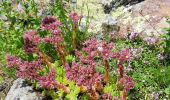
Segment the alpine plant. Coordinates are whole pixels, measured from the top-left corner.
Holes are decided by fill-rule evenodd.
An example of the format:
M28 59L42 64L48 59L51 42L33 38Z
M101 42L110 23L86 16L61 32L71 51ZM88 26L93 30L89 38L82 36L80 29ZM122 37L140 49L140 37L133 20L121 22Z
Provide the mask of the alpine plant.
M132 77L128 76L126 72L124 71L124 67L125 63L126 63L132 59L132 57L130 49L125 49L120 52L115 53L112 51L115 47L113 43L108 43L103 40L98 40L94 38L84 42L82 50L76 50L76 43L75 39L78 22L81 20L81 16L79 16L75 13L71 13L70 17L73 23L73 32L75 32L73 35L73 46L75 49L75 55L77 59L70 65L67 62L66 57L68 54L65 46L61 28L63 25L57 18L53 16L49 16L43 19L40 26L42 30L47 31L51 34L43 38L39 36L37 31L34 30L26 31L23 37L24 41L24 49L27 54L37 54L38 58L34 61L25 61L18 57L7 55L8 67L11 68L15 68L17 77L19 77L31 81L38 82L42 88L49 90L53 90L60 89L66 93L70 93L70 89L56 80L57 75L55 67L52 63L52 58L45 54L39 47L40 43L45 43L52 44L55 48L66 71L66 76L68 80L73 81L80 87L80 91L89 95L92 100L97 100L101 99L106 100L112 100L113 98L109 93L103 93L104 86L109 83L109 70L110 66L109 64L112 59L117 59L118 73L117 83L118 90L122 91L121 100L126 100L129 91L134 88L135 84ZM98 65L96 58L99 58L100 61L101 59L105 68L105 76L96 71L96 68ZM46 69L49 69L45 74L39 73Z

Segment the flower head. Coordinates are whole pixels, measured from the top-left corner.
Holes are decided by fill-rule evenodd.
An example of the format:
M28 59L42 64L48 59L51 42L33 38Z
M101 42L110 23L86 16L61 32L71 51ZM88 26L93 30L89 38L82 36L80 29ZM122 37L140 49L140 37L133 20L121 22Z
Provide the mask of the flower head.
M29 31L28 31L25 33L23 39L24 37L24 48L27 53L32 53L36 52L37 48L41 41L41 39L39 35L38 35L36 31L31 30Z
M127 61L131 60L132 57L130 49L127 49L123 50L119 53L117 57L120 63L123 63Z
M49 16L51 17L45 17L42 22L41 24L41 28L45 30L50 30L48 31L52 30L56 30L55 29L59 27L57 26L61 26L61 22L55 17L53 16Z
M127 92L132 89L134 88L135 84L135 82L134 82L132 77L125 75L123 77L119 79L119 83L123 86L125 91Z
M94 67L90 66L88 66L86 67L79 64L75 62L73 62L72 67L68 69L67 69L66 73L67 71L67 78L70 80L75 81L78 86L86 86L88 89L89 90L93 87L91 86L95 86L97 84L102 84L103 76L96 72Z
M62 31L59 29L59 26L61 26L61 23L56 17L52 16L50 17L48 17L44 18L41 24L41 27L42 29L50 31L52 34L51 36L46 36L43 40L45 41L43 42L54 44L62 42L64 39L61 34Z
M113 54L112 50L114 46L113 43L109 43L109 44L104 41L95 39L93 39L86 41L84 44L85 48L84 46L83 51L85 51L87 54L92 55L93 55L94 58L96 56L99 55L105 59L108 59L112 57L113 55Z
M60 36L48 36L43 39L45 43L47 43L54 44L62 42L64 39Z
M102 95L102 99L105 100L113 100L113 99L112 95L108 94L109 93L105 93Z
M8 67L12 68L13 67L18 67L21 63L21 59L17 57L9 55L7 55L7 61Z
M78 14L74 12L70 14L70 17L74 23L78 23L79 19L80 21L81 16L78 16Z
M44 88L48 89L52 89L57 88L58 84L59 84L55 79L56 74L55 69L51 69L50 73L48 75L40 77L38 80L39 80L40 85Z
M38 71L42 68L41 63L41 61L39 60L30 62L26 61L22 61L22 62L18 67L17 72L17 76L23 79L32 80L37 80L39 76Z
M139 35L140 34L136 32L132 32L129 37L130 40L132 40L136 39Z
M39 75L38 76L38 71L42 68L41 65L41 61L39 60L30 62L21 60L22 59L13 56L9 56L8 54L7 59L8 63L8 67L15 67L17 70L17 76L23 79L31 80L34 79L32 80L36 79L34 80L38 79Z
M146 41L148 45L155 45L158 41L159 40L153 37L148 37L143 39L145 40L143 41Z

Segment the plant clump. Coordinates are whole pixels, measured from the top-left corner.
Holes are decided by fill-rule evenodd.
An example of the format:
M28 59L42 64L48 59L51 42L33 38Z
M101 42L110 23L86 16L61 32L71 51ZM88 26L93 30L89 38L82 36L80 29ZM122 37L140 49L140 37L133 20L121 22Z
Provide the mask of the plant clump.
M81 50L76 49L74 37L72 46L75 47L74 53L66 52L68 51L64 42L66 40L62 34L62 30L61 30L64 25L57 18L53 16L48 16L43 19L40 26L44 32L49 32L50 36L40 37L37 31L32 30L25 32L23 37L24 41L24 49L27 54L32 55L37 55L34 61L25 61L20 58L11 55L7 55L8 67L10 68L14 68L17 70L16 75L21 78L25 79L32 82L34 84L38 84L38 88L42 88L48 91L62 91L67 94L71 94L73 90L69 82L73 82L76 86L80 88L80 93L77 93L77 97L81 93L88 95L92 100L107 99L112 100L112 95L103 92L105 85L111 83L111 78L109 74L111 68L110 63L112 60L116 60L118 62L116 66L118 66L118 77L116 83L124 89L118 89L119 91L123 91L122 97L121 95L122 100L126 100L129 90L134 89L135 83L132 78L125 73L124 69L124 65L126 62L131 60L131 56L130 49L126 49L120 52L113 52L115 45L112 43L107 43L106 41L93 38L84 42L83 47ZM58 55L59 59L55 60L61 62L61 63L57 65L54 63L55 59L53 59L41 50L40 45L44 43L53 45ZM71 13L70 17L74 25L78 25L78 21L81 18L75 13ZM103 62L103 66L105 66L105 75L100 73L95 69L99 66L98 61ZM74 60L68 63L67 55L71 55L75 56ZM60 66L65 73L57 73L59 69L62 70L58 67ZM76 30L72 32L75 36L77 31ZM64 81L58 80L63 77Z

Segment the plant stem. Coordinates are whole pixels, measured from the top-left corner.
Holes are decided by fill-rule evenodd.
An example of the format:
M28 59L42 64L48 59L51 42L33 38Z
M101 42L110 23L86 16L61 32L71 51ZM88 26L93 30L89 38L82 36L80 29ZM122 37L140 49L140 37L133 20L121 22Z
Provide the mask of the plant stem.
M106 83L108 83L109 79L109 64L108 60L104 60L106 72L105 79Z
M120 74L119 79L123 78L124 70L124 68L122 64L118 64L119 74Z
M61 58L62 63L64 67L65 67L67 63L66 60L67 53L65 49L65 46L61 44L56 44L57 51L58 51Z
M55 84L57 85L57 89L61 89L66 93L70 93L70 88L65 86L65 85L58 83L59 84Z
M42 57L44 64L45 64L50 68L52 68L52 64L49 60L49 56L48 58L47 55L40 51L38 51L37 54L41 57Z
M75 50L77 46L76 40L77 36L77 23L75 23L73 24L73 28L72 41L73 49Z
M74 51L76 48L76 32L73 32L72 40L73 38L72 42L74 43L72 43Z
M99 95L96 91L96 90L92 85L92 90L90 92L90 96L91 100L99 100Z
M122 95L122 100L126 100L127 94L127 93L124 89Z

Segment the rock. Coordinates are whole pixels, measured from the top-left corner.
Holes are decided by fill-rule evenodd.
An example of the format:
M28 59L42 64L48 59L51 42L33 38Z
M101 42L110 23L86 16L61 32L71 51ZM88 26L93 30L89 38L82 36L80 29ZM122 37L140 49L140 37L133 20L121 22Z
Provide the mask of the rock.
M5 100L43 100L43 96L39 95L41 94L38 95L38 93L34 91L32 87L27 84L25 80L18 78L20 79L15 80L13 83L13 84L6 97Z
M107 16L106 14L106 17L102 24L102 33L106 34L107 33L114 33L118 31L119 30L119 26L117 24L117 20L112 17L112 16L108 14Z
M170 14L166 12L169 11L170 11L170 0L147 0L143 2L135 5L132 8L132 17L134 18L139 17L143 17L144 19L143 23L141 25L144 30L141 33L142 36L145 37L150 36L154 36L159 37L161 33L162 34L163 34L166 32L162 29L170 26L169 25L166 21L167 21L166 17L170 15ZM134 23L132 26L132 29L135 30L136 30L136 25L137 27L138 23ZM146 17L147 16L149 17Z
M118 36L124 36L125 38L131 33L139 33L139 37L143 39L145 39L148 37L152 37L159 38L160 35L166 33L164 29L165 28L170 27L168 23L167 22L167 16L170 16L170 14L166 12L169 11L170 11L170 0L158 0L160 1L154 0L147 0L140 3L127 7L120 7L110 14L114 17L116 18L118 22L118 26L120 26L120 29L118 33Z
M82 15L81 11L83 11L83 15L88 15L88 10L87 10L85 5L88 4L89 10L90 13L88 17L90 21L88 32L96 34L100 36L104 36L99 34L112 34L112 37L118 39L127 38L129 34L134 33L139 33L139 37L143 39L147 37L155 37L157 38L162 34L166 32L162 29L170 26L169 25L166 21L167 21L167 16L170 16L170 0L120 0L88 0L88 2L86 2L82 0L78 0L77 2L78 6L76 11L78 11ZM110 10L107 15L105 11L106 9L102 7L107 5L110 6L112 10ZM126 5L126 6L127 7L118 7L121 5ZM117 8L113 10L112 8ZM131 5L127 5L125 4L129 4ZM117 3L119 2L120 4ZM115 7L117 6L118 8Z
M101 0L104 2L102 2L104 9L105 14L106 13L110 13L111 11L112 10L113 10L121 6L131 5L136 4L145 0Z

